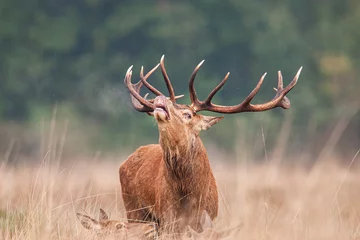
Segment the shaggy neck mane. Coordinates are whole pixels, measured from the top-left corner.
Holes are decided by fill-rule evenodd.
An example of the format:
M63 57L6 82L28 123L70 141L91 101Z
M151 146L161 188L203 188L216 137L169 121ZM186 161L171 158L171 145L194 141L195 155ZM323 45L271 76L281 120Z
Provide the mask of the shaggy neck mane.
M207 172L209 169L207 154L202 142L199 136L192 135L191 137L185 136L177 131L177 134L169 134L169 131L165 132L160 131L160 137L159 142L162 148L163 152L163 159L165 163L168 174L167 173L168 177L177 180L176 182L182 185L181 188L185 188L194 184L193 182L201 175L203 171Z

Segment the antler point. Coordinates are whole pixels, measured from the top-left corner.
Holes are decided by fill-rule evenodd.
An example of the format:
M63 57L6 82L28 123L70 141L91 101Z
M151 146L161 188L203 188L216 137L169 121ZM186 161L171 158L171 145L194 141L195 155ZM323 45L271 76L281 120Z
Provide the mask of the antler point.
M301 66L298 71L296 75L296 79L297 78L299 77L302 70L303 66Z
M201 67L205 60L203 60L196 66L195 71L196 71Z
M131 70L132 72L133 65L131 65L128 69L126 73L126 76Z
M143 73L144 67L142 66L141 65L140 74L141 79L143 77Z

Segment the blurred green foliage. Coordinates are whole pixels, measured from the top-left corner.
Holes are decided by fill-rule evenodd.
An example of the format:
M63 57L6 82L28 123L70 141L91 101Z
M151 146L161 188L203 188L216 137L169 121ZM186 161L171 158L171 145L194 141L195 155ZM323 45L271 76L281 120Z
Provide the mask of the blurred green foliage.
M269 72L262 87L254 102L262 102L272 98L277 81L277 71L282 70L285 83L289 83L300 66L304 67L298 84L289 95L293 107L289 110L276 110L260 114L250 113L229 116L205 135L228 149L234 148L236 119L242 118L248 129L258 129L263 123L271 126L268 134L270 143L275 139L285 114L293 114L296 139L301 140L310 121L317 121L319 126L342 114L349 108L358 107L360 102L358 92L360 88L359 70L360 62L360 2L355 0L332 0L324 1L302 0L267 1L261 0L248 1L232 0L222 1L206 0L190 1L148 0L144 1L84 0L69 1L47 0L1 0L0 5L0 119L5 122L11 120L28 123L40 118L47 111L50 115L54 105L66 106L68 114L76 112L76 126L90 124L97 130L92 142L97 147L122 148L156 141L157 131L153 120L144 114L135 112L131 107L129 95L123 84L123 78L128 66L134 65L133 82L137 81L138 73L142 65L148 70L157 64L162 54L166 54L165 63L177 94L186 94L187 99L181 101L189 103L187 85L188 79L193 69L202 59L207 59L196 79L196 88L201 98L205 97L227 72L231 72L228 82L213 100L217 103L226 105L239 103L250 92L264 72ZM149 80L162 91L167 92L159 71Z

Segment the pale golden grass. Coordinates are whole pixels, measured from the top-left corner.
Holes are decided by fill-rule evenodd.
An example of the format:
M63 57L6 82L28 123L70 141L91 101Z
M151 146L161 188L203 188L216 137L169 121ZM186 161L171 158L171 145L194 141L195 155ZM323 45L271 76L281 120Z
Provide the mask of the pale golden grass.
M236 142L237 149L236 156L232 157L210 147L208 151L218 185L220 196L219 215L214 223L214 229L221 230L243 223L243 228L234 239L275 239L280 240L301 239L360 239L360 169L356 166L360 160L359 152L356 153L353 159L338 159L334 161L334 148L352 116L344 117L334 128L333 134L329 137L314 167L310 170L297 166L286 166L281 163L286 161L284 155L291 131L291 118L286 118L275 151L269 153L265 152L265 162L259 166L251 164L251 152L245 143L244 138L240 137ZM43 157L36 163L12 166L8 162L11 148L0 156L0 240L67 239L94 239L94 233L82 227L76 216L77 211L96 218L100 207L110 214L110 219L123 220L126 216L121 197L118 170L119 164L127 158L121 157L109 159L97 155L93 158L72 159L62 162L63 148L67 138L67 122L59 125L56 121L56 109L55 107L52 121L41 128L41 141L39 155ZM306 163L313 162L305 152L300 156L292 156L291 163L298 159ZM222 160L230 158L244 163L236 165L228 165ZM267 150L263 129L261 128L263 149ZM335 162L346 162L351 164L341 166ZM239 128L243 134L247 130L239 124ZM26 163L28 159L19 159L18 162ZM170 238L163 235L162 239Z
M214 170L221 195L219 215L214 224L214 228L220 230L243 223L243 228L235 239L360 239L360 172L357 168L341 167L335 164L318 163L311 171L296 167L290 167L275 165L270 162L262 165L244 166L227 166L223 164L221 168L214 165ZM8 165L3 165L0 170L0 239L92 239L94 236L92 232L83 228L76 218L76 211L92 216L97 217L100 207L111 213L111 219L125 219L125 213L120 194L120 188L117 169L124 157L115 161L101 160L75 161L64 166L41 163L37 166L22 166L12 167Z

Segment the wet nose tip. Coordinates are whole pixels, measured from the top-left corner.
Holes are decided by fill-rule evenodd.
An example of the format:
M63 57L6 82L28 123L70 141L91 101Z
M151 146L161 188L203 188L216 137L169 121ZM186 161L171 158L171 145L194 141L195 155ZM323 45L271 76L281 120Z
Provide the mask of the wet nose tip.
M154 103L165 103L166 97L162 95L158 96L157 96L154 101Z

